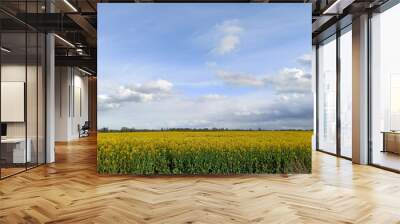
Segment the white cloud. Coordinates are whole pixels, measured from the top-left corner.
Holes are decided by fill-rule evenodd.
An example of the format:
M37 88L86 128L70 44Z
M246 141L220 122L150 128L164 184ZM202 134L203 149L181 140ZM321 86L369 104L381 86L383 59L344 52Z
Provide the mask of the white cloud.
M230 52L233 51L240 42L240 40L238 36L234 35L227 35L222 38L216 50L219 54L225 54Z
M205 64L207 68L213 68L217 67L217 63L213 61L207 61Z
M242 86L265 87L272 86L276 92L281 93L306 93L311 91L311 74L307 73L302 69L296 68L283 68L279 73L275 75L265 76L258 76L247 74L242 74L230 72L222 70L217 70L215 75L225 82L229 84L237 85Z
M98 98L99 108L101 110L113 109L120 108L123 103L136 102L138 103L143 102L148 102L160 99L169 95L172 89L173 84L168 81L159 79L159 80L151 81L147 83L141 84L135 84L123 86L119 86L116 90L112 90L110 94L99 94Z
M142 85L137 85L137 91L145 93L157 93L168 92L172 90L173 85L171 82L164 80L158 79L160 80L152 81L151 81Z
M205 95L200 97L200 100L203 101L214 101L221 100L226 98L227 97L219 94L207 94Z
M193 87L205 87L214 86L218 86L222 85L222 83L217 81L192 81L188 82L178 82L174 83L174 86L178 86Z
M228 123L235 124L244 128L250 128L257 129L255 128L272 129L308 129L312 128L313 110L313 100L311 94L297 94L293 95L286 95L284 101L282 101L280 96L270 97L270 103L259 104L254 107L241 109L237 108L238 110L227 111L221 118L223 119L221 123Z
M243 30L243 28L239 25L238 20L228 20L221 23L223 24L217 25L217 30L219 38L217 45L213 50L213 52L217 54L222 55L229 53L233 51L237 48L240 43L240 34Z
M257 110L253 111L245 110L239 110L241 111L237 111L233 113L236 116L244 116L257 115L261 114L261 112Z
M157 129L166 128L210 128L215 127L220 128L241 129L256 128L271 129L300 128L312 128L313 104L312 94L284 94L276 95L262 89L257 89L257 91L235 96L228 96L222 97L218 94L211 93L206 95L209 100L197 100L187 97L170 97L160 101L155 101L150 104L146 103L142 103L133 105L128 105L112 111L114 113L103 113L101 126L114 127L119 128L123 126L141 128ZM123 119L115 119L120 117Z
M269 78L265 79L266 84L270 83L278 93L307 93L311 92L311 75L307 73L304 72L304 70L296 68L283 68L279 73L279 74Z
M239 21L236 19L232 19L234 20L227 20L225 21L221 24L217 26L220 31L227 34L237 34L243 31L243 28L239 26Z
M212 127L212 122L202 119L199 120L195 119L192 119L188 120L170 120L167 122L167 126L173 128L189 128L204 127L208 127L211 125Z
M246 86L263 86L264 84L264 80L251 75L242 74L229 72L227 71L221 70L217 70L216 72L216 76L220 78L224 81L229 84L239 85Z
M218 79L212 79L208 81L188 83L172 83L166 80L160 79L138 84L127 84L120 86L108 87L107 90L114 90L98 96L99 107L100 113L106 110L113 111L101 114L103 118L101 125L113 128L123 126L154 129L167 128L210 128L215 127L220 128L241 129L256 128L271 129L312 128L313 102L311 91L311 75L304 70L307 68L285 68L273 75L240 73L218 69L216 64L209 62ZM173 90L175 86L194 86L198 87L224 85L226 84L241 86L256 87L252 91L238 95L223 95L212 92L201 96L177 95ZM123 119L115 119L119 116ZM137 104L128 104L133 102Z
M120 105L121 104L112 102L111 98L107 95L102 94L98 95L98 104L99 110L103 110L116 109L120 107Z
M301 56L296 59L297 63L302 66L306 67L310 67L312 62L312 55L310 54L305 54Z

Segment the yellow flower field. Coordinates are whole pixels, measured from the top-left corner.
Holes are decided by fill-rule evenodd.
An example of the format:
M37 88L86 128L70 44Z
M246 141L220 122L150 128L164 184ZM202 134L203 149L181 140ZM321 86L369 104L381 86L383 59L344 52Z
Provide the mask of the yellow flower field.
M226 174L249 173L309 173L311 169L311 131L165 131L161 132L111 132L98 134L98 169L99 173L148 175L159 174Z

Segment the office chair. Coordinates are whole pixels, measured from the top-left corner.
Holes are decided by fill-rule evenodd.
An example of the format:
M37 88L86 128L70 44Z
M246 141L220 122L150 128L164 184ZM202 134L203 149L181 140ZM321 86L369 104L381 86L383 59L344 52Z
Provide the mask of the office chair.
M85 137L89 136L89 130L90 128L89 121L85 121L84 125L80 128L79 133L79 137Z

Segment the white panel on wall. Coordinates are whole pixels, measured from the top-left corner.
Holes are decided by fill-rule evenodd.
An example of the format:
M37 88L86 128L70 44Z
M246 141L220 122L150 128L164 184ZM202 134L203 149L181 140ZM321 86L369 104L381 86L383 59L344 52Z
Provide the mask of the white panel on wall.
M74 112L74 116L80 118L82 114L81 107L81 88L79 87L75 87L75 98L74 103L75 103L74 107L75 111Z
M24 82L1 82L1 122L24 122L24 98L25 93Z

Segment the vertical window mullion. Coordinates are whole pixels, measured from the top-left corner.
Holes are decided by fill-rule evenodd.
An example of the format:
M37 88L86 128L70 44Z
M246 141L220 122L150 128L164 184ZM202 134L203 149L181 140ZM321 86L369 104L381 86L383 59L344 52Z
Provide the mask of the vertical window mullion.
M1 109L2 111L1 102L1 89L2 73L1 71L2 67L2 54L0 51L0 124L2 124L1 119ZM1 29L2 31L1 27L2 29L1 24L3 23L0 23L0 48L2 45L2 34ZM2 179L2 168L1 159L0 162L0 179ZM3 144L0 144L0 158L2 158L1 155L2 150L2 146L1 145Z
M25 95L24 106L24 110L25 130L25 170L27 170L27 151L28 147L27 134L28 129L27 128L28 121L27 116L27 84L28 78L27 80L28 66L28 26L29 25L25 24L25 85L24 92L25 90L24 97ZM27 0L25 2L25 21L27 21L27 4L28 4Z
M372 33L371 24L372 16L372 12L368 12L368 29L367 33L368 45L367 62L368 66L367 75L367 81L368 85L367 94L368 109L367 113L368 125L367 123L368 140L367 138L368 144L368 164L373 164L373 160L372 129L372 87L371 83L372 67L371 61L372 53Z
M340 105L340 88L341 76L340 55L340 39L341 33L339 29L339 27L336 33L336 152L337 156L341 156L341 119L340 114L341 110Z
M317 44L316 47L316 59L315 57L316 65L315 69L316 79L316 85L315 83L316 89L315 91L316 95L316 106L315 111L316 115L316 150L319 150L319 111L319 44Z
M37 30L36 35L36 79L36 166L40 165L39 164L39 33ZM37 0L36 3L36 12L38 15L39 11L39 1Z

